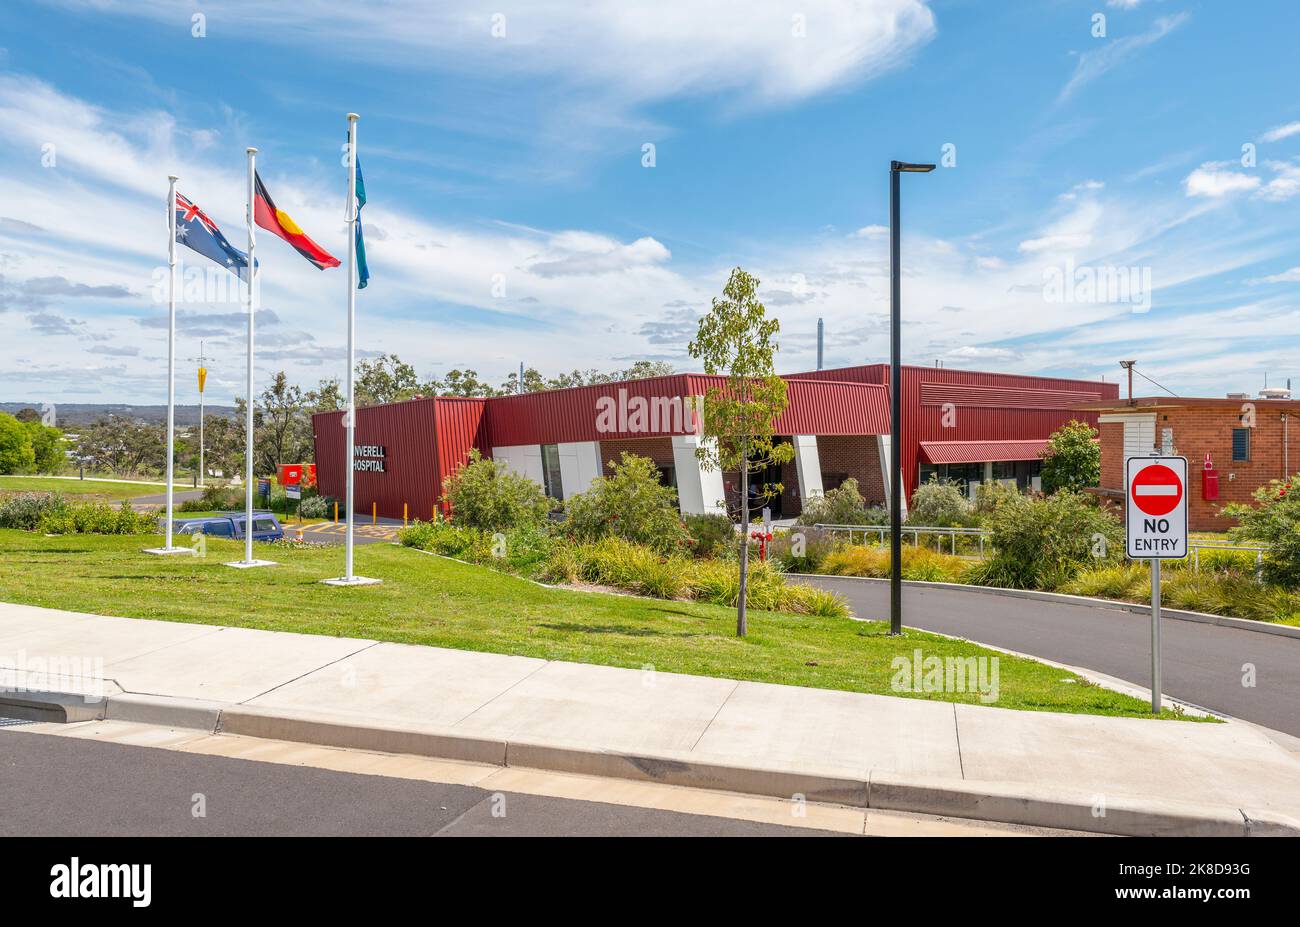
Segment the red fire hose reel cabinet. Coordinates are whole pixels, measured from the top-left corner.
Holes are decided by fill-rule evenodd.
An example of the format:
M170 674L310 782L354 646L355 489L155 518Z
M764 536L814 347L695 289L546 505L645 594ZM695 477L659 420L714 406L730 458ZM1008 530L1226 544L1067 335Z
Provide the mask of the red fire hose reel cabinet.
M1202 499L1209 501L1217 500L1219 496L1219 476L1210 454L1206 453L1203 466L1202 481Z

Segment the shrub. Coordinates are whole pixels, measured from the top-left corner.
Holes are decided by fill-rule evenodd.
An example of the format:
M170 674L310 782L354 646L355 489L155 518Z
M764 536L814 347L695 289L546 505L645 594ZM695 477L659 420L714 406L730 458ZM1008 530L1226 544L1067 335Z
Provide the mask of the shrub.
M964 559L922 548L903 546L902 578L909 580L940 582L961 582L970 565ZM891 559L889 549L882 547L853 545L840 548L826 557L822 566L822 572L833 575L885 578L889 576Z
M0 528L11 528L27 530L36 530L45 516L60 513L68 508L69 504L61 493L21 493L0 498Z
M554 541L546 529L536 526L527 526L500 532L490 532L467 525L441 520L430 522L417 520L409 526L399 530L397 536L399 543L446 556L530 576L540 571L552 552Z
M1018 499L1022 494L1016 486L998 481L982 482L977 488L973 509L976 520L982 522L1003 504Z
M1149 569L1142 563L1122 563L1083 571L1059 588L1061 592L1076 595L1124 600L1147 601L1150 597L1150 580Z
M1063 491L1050 496L1035 498L1024 496L1001 505L987 518L995 555L972 568L969 579L973 583L1014 588L1054 589L1074 579L1082 570L1117 561L1122 551L1122 530L1117 517L1085 494Z
M124 501L116 508L104 502L79 502L69 503L61 508L49 508L41 516L35 530L50 534L106 534L133 535L158 533L158 519L155 513L134 511L128 502Z
M843 597L823 589L798 583L786 583L781 604L781 610L792 613L829 617L848 617L848 606Z
M303 518L325 518L331 515L334 500L326 496L314 495L302 499L298 511Z
M660 482L659 472L651 459L624 452L619 463L613 463L611 476L596 477L587 490L572 496L564 502L566 534L580 542L591 542L607 537L618 537L663 553L685 550L690 546L691 539L678 511L676 492Z
M1239 503L1226 506L1222 512L1224 516L1238 519L1239 525L1231 530L1229 535L1233 540L1253 542L1268 548L1264 555L1264 579L1289 589L1300 587L1300 474L1285 481L1274 480L1254 492L1255 505Z
M956 527L969 526L973 519L973 507L960 485L954 482L932 479L917 488L913 494L906 521L910 525L940 527Z
M524 476L511 472L503 461L483 458L475 448L470 451L470 461L456 473L445 480L443 500L450 504L454 518L458 523L489 531L498 531L517 526L541 525L546 519L552 504L538 484Z
M683 519L690 537L694 543L691 546L694 555L703 558L712 558L727 557L737 552L739 536L730 518L720 513L710 515L685 515Z
M1096 441L1097 431L1087 423L1072 420L1051 434L1042 456L1041 480L1044 492L1050 494L1060 491L1075 492L1098 484L1100 479L1101 459L1100 445Z
M210 484L204 488L200 502L200 507L188 510L193 511L235 511L243 509L245 504L245 497L241 488L220 486L215 484Z
M548 578L559 579L565 574L593 583L660 598L681 598L690 590L686 579L689 560L680 554L665 557L651 549L617 537L607 537L594 542L569 546L567 555L558 558L553 551L544 573Z
M889 519L887 511L880 507L866 507L864 499L860 492L857 479L849 477L840 486L824 493L804 500L803 510L796 523L802 525L828 524L845 525L887 524Z
M720 561L710 561L697 564L691 575L691 587L697 600L735 608L739 601L739 563ZM780 570L769 561L755 561L750 562L747 580L746 601L747 607L765 610L780 610L784 595L785 582Z
M797 573L819 573L827 556L839 546L839 542L832 531L809 527L798 527L791 530L774 532L774 537L768 548L768 557L779 563L783 571Z

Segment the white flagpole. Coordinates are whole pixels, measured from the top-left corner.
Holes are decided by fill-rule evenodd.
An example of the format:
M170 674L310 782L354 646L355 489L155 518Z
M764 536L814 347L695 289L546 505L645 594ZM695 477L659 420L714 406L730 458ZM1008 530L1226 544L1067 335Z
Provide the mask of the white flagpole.
M245 517L245 559L226 565L238 567L251 567L273 565L270 561L256 560L253 555L254 444L254 395L255 383L254 350L255 316L257 305L257 286L259 275L255 269L255 163L256 147L247 147L247 323L246 382Z
M166 491L164 544L162 548L149 549L149 553L166 554L181 552L189 553L189 548L177 548L173 546L174 492L174 443L175 355L176 307L175 302L176 278L176 185L179 178L175 175L169 175L168 220L169 243L168 248L169 285L168 292L168 386L167 419L165 454Z
M251 564L254 560L252 548L253 527L254 467L254 392L255 388L254 349L257 274L255 264L255 156L258 150L250 146L247 150L247 236L248 290L246 398L246 435L245 468L246 493L245 562Z
M356 141L358 114L348 113L348 147L347 230L348 243L347 306L348 317L346 385L347 391L346 434L347 447L346 462L346 491L345 582L354 581L355 461L355 421L356 413L354 387L355 347L355 296L356 290L355 249L355 232L357 216L356 189Z
M174 481L174 411L175 390L176 268L176 193L177 175L169 175L169 240L168 259L169 265L168 348L168 396L166 450L166 478L167 488L166 511L165 549L173 549Z
M345 430L347 446L345 460L346 465L345 575L338 579L324 580L329 585L370 585L380 583L378 579L356 576L354 572L355 468L355 427L356 411L354 387L355 343L356 247L356 224L358 220L358 209L356 197L356 140L358 113L348 113L348 152L347 169L348 179L346 216L348 243L347 306L347 354Z

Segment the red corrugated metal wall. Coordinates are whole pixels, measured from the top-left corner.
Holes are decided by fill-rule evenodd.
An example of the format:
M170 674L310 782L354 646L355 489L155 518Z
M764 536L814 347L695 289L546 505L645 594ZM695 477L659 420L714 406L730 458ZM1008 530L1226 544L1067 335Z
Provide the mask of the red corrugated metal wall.
M1086 400L1090 394L1100 399L1118 398L1118 383L961 370L906 365L902 367L900 441L905 489L909 495L917 488L920 442L948 440L1027 440L1047 438L1056 428L1074 418L1096 425L1097 414L1070 410L1068 403ZM889 385L889 365L878 364L798 374L800 379L823 379ZM954 414L949 425L945 422L944 402L952 402ZM992 390L1007 390L1003 395ZM1001 404L989 404L1000 398Z
M490 446L509 446L652 437L689 432L690 414L682 414L686 429L676 428L662 416L653 417L648 428L602 430L598 425L599 401L604 398L613 399L616 407L622 391L624 406L636 396L649 401L677 397L704 396L725 384L725 378L693 374L685 374L634 381L488 399L488 433ZM888 395L884 387L859 383L832 383L823 381L789 379L788 407L776 423L777 434L808 434L847 435L880 434L888 431Z
M444 480L459 470L468 460L471 449L477 449L485 457L491 457L491 449L487 439L487 399L441 397L436 400L437 448L434 496L441 498ZM427 518L429 514L421 512L420 517ZM444 503L442 507L445 512L448 508Z
M484 399L428 398L358 409L355 437L357 445L382 445L385 449L384 472L358 471L355 476L356 510L363 521L376 504L379 516L401 519L405 503L410 518L430 519L440 490L442 476L453 471L466 457L471 446L486 447L481 440ZM346 440L341 411L313 416L320 491L341 500L345 494Z

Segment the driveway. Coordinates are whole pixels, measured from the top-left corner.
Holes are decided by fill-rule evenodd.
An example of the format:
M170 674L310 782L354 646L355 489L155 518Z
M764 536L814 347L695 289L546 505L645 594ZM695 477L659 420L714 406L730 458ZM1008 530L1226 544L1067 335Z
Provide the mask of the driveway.
M1150 617L1114 609L1023 599L964 590L904 586L903 625L961 637L1109 675L1142 686L1150 686ZM1162 623L1162 673L1164 694L1300 737L1300 639L1181 620L1165 619ZM844 595L858 617L888 620L889 590L887 582L833 577L801 577L809 583ZM1248 663L1255 668L1255 686L1242 685Z

